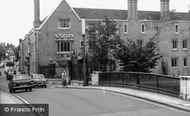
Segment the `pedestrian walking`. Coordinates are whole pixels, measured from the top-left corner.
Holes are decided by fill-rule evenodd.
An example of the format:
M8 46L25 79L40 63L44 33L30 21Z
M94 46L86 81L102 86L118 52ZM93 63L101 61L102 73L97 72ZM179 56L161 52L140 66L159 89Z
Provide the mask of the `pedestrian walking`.
M68 85L69 79L66 71L64 70L62 74L62 83L63 87L68 87Z

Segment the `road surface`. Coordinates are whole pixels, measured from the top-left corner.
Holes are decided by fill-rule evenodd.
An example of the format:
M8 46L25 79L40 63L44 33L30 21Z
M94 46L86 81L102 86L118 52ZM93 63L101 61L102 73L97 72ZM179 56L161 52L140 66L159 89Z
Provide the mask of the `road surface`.
M12 94L20 97L32 104L36 103L40 104L41 103L49 104L49 116L190 116L190 113L183 111L164 106L143 100L123 95L107 92L101 90L83 89L61 88L54 88L53 86L49 86L46 88L34 88L32 92L18 91L16 92L18 93L12 93ZM5 77L0 77L0 87L2 91L7 92L9 91L7 85L8 82Z

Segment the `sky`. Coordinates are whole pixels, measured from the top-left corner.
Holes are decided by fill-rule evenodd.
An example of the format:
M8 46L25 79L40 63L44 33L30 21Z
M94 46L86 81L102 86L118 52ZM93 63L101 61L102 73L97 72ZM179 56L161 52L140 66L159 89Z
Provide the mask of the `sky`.
M1 28L0 35L0 42L10 43L16 46L20 45L19 44L19 39L24 39L24 36L31 30L33 26L34 14L34 5L33 0L0 0L0 16L1 14L0 21L0 30ZM123 9L127 10L127 0L66 0L72 7L85 8L95 8L114 9ZM60 0L40 0L40 19L42 20L51 13ZM138 10L155 11L160 11L160 0L138 0ZM190 0L170 0L170 10L176 9L174 10L177 12L188 12L190 9Z

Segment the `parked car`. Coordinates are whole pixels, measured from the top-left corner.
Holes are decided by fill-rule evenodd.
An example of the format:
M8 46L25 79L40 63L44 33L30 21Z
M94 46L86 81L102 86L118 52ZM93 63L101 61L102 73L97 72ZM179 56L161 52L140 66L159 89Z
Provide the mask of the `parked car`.
M13 69L9 69L7 72L7 76L6 74L7 80L10 80L14 74L15 75L16 75L16 71Z
M46 89L47 85L47 80L43 74L33 74L32 76L32 80L34 84L34 87L39 86L43 88L44 86Z
M10 93L15 92L15 90L23 90L23 88L26 92L29 88L29 91L32 91L33 85L34 87L32 80L30 76L26 74L19 74L17 75L13 75L11 79L10 77L10 82L8 84L9 89Z
M12 76L16 74L16 69L14 65L14 62L6 62L4 70L4 72L6 76L7 80L11 80L9 79L13 77Z

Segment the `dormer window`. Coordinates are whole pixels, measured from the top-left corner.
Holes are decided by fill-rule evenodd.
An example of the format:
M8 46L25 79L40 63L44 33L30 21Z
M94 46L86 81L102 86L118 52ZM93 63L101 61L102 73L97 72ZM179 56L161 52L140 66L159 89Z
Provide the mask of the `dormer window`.
M145 24L143 22L141 25L141 33L144 34L145 34Z
M58 22L58 29L70 29L71 28L71 24L70 19L59 19Z

